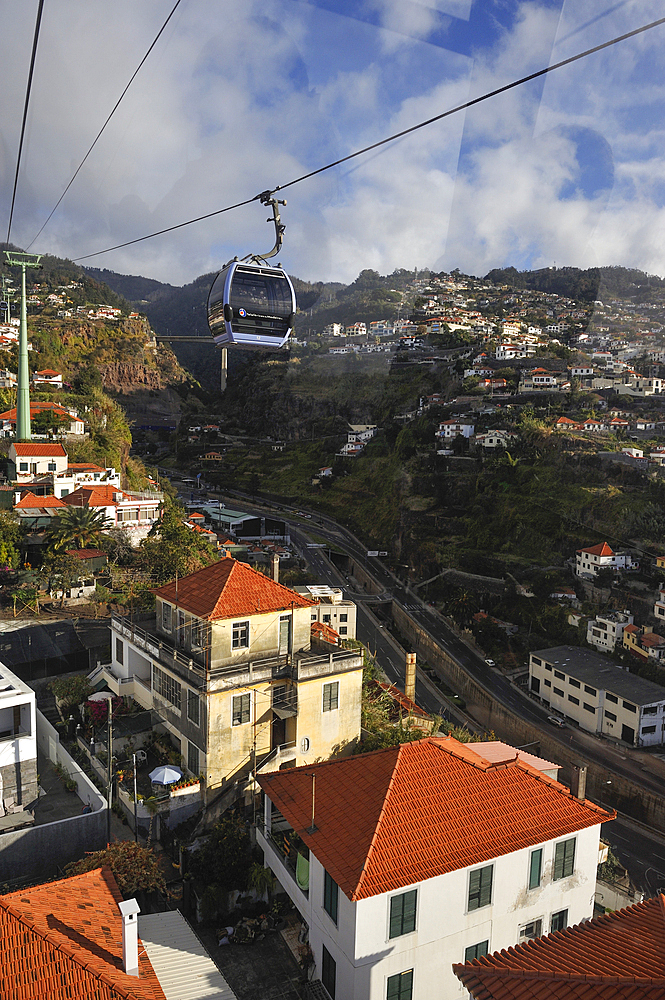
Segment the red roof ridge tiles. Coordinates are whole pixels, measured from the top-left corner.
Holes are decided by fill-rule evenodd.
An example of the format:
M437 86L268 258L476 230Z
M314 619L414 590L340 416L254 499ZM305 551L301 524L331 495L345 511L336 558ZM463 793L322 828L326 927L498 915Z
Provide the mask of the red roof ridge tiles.
M23 442L12 442L17 455L63 456L67 458L67 453L65 448L61 443Z
M614 551L611 548L608 543L604 542L591 547L581 549L576 551L601 556L610 556L615 555Z
M212 621L245 615L261 614L293 608L304 608L314 606L317 602L304 597L244 563L238 561L229 556L176 581L172 581L153 591L157 596L201 618Z
M612 1000L663 1000L665 989L665 898L662 894L632 906L463 964L453 964L453 971L477 1000L521 1000L525 995L523 981L540 982L543 988L527 994L539 1000ZM646 988L635 991L636 984Z

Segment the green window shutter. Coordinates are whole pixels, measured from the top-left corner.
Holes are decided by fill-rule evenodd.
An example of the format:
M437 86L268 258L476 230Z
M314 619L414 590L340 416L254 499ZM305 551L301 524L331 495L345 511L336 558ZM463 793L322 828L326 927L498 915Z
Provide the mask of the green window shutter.
M390 916L389 937L392 938L415 931L416 918L417 890L411 890L405 893L392 897L390 901Z
M573 838L567 841L558 843L555 849L555 855L553 879L556 880L572 875L574 870L575 850L575 839Z
M475 870L470 873L469 886L468 909L473 910L491 904L492 893L493 865L484 868Z
M324 876L324 908L336 925L338 921L338 886L326 870Z
M530 858L529 885L529 889L537 888L540 884L542 868L542 857L543 853L542 849L537 849L532 852Z
M412 1000L413 992L413 969L387 978L387 1000Z
M465 963L488 954L489 942L490 941L486 940L465 948L465 957L464 959Z

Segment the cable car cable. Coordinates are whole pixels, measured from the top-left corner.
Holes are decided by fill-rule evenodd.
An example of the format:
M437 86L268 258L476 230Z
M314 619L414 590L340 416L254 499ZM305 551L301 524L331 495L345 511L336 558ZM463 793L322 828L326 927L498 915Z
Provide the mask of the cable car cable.
M457 106L442 113L360 149L323 166L300 176L286 183L235 204L135 239L91 253L73 258L76 262L123 248L196 223L243 206L285 189L377 148L478 104L582 59L627 39L638 35L665 23L665 16L542 69Z
M26 248L27 251L39 237L54 214L87 160L133 82L155 46L174 14L181 1L177 0L170 13L127 84L85 155L66 186L52 210L36 235Z
M43 10L44 0L39 0L28 78L27 83L19 145L8 226L7 235L7 245L9 243L19 175L26 124L38 43Z

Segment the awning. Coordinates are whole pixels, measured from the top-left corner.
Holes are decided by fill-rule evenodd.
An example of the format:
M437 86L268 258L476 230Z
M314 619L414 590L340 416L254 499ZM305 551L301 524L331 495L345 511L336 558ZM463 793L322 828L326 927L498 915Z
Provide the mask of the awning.
M279 718L283 720L287 718L294 717L297 715L297 708L294 706L273 706L272 709L274 714Z

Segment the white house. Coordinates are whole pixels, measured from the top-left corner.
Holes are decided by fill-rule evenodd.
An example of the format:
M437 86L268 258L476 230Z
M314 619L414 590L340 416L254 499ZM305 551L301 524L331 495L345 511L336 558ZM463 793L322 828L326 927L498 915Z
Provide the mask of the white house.
M63 386L63 379L62 374L54 370L48 369L39 371L35 371L32 377L33 385L37 388L56 388L61 389Z
M54 442L36 441L32 442L13 442L9 449L8 478L20 484L28 482L34 477L49 473L56 475L65 472L68 462L67 452L62 444Z
M353 425L349 424L348 441L350 442L357 441L365 443L373 438L377 432L377 425L368 425L364 424L358 425Z
M499 430L489 430L484 434L478 434L475 439L477 445L485 449L508 448L512 443L518 439L518 435L516 433L501 429Z
M124 491L112 485L101 484L90 486L80 486L64 498L67 505L94 508L103 512L111 526L120 528L127 533L127 537L133 546L137 546L148 534L152 526L160 519L160 506L164 494L155 492L136 493Z
M610 569L617 571L621 569L631 570L639 568L639 563L628 551L616 552L605 542L576 551L576 576L584 578L594 578L601 569Z
M634 623L634 617L630 613L626 612L608 612L597 615L596 619L589 621L587 627L587 642L601 651L613 652L617 644L621 645L623 641L623 632L626 626Z
M258 776L265 795L263 819L257 830L257 841L270 868L295 905L306 926L315 967L313 977L332 1000L430 1000L434 995L447 998L461 995L450 966L592 917L601 823L614 815L575 795L544 772L553 765L534 766L511 747L487 760L480 744L464 745L451 738L429 738L376 752Z
M36 702L35 692L0 662L0 817L13 814L15 806L23 806L37 798L37 757Z
M465 421L451 420L440 422L436 436L445 439L453 439L460 435L466 438L471 437L474 433L475 429L475 425Z

